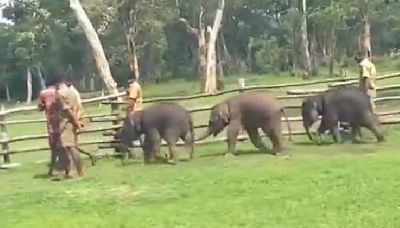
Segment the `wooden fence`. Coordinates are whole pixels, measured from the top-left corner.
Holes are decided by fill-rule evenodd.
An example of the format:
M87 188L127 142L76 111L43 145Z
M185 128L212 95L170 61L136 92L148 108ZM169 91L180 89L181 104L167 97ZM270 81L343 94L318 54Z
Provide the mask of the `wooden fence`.
M104 104L110 105L110 113L106 114L88 115L83 118L92 123L110 123L110 126L106 127L89 129L84 130L81 134L96 133L101 133L101 137L108 137L101 140L97 140L84 142L80 142L80 145L96 145L100 149L116 148L118 141L116 137L116 133L121 127L122 116L120 114L120 109L121 105L125 105L125 102L117 99L126 96L125 91L118 94L82 100L84 104L96 103L100 102ZM49 150L48 146L43 147L20 149L12 149L10 144L17 142L43 139L47 139L47 134L29 135L22 135L14 137L9 137L7 126L24 124L43 123L47 121L43 118L39 119L17 120L6 120L11 115L23 112L30 112L38 110L36 106L29 106L0 112L0 128L1 132L0 139L1 148L0 152L0 156L3 156L4 163L11 163L11 155L15 154L35 152ZM341 83L346 84L351 82L356 78L352 77L343 79L342 78L328 79L295 83L254 86L243 86L241 82L237 89L233 89L221 91L215 94L201 94L189 96L169 97L165 97L145 99L143 103L150 103L166 101L173 102L192 100L202 98L219 96L230 93L239 93L244 91L259 90L284 89L284 88L333 83ZM315 90L313 91L288 91L289 95L279 96L277 97L282 100L298 99L305 98L321 90ZM400 100L400 96L394 96L390 97L381 97L375 99L377 103ZM378 113L380 117L388 116L392 116L400 114L400 109ZM400 72L384 74L376 79L379 80L390 78L400 77ZM198 142L198 144L207 144L227 140L223 137ZM212 106L195 108L188 110L192 113L209 111ZM400 85L393 85L381 87L377 90L385 90L400 89ZM400 119L393 119L382 121L382 124L395 124L400 123ZM286 109L301 109L301 103L294 105L286 105ZM302 118L298 116L296 117L289 117L289 122L301 122ZM203 123L195 126L196 129L205 128L207 124ZM295 136L305 134L303 131L294 131ZM239 140L247 140L247 136L241 135ZM109 139L110 135L114 139Z

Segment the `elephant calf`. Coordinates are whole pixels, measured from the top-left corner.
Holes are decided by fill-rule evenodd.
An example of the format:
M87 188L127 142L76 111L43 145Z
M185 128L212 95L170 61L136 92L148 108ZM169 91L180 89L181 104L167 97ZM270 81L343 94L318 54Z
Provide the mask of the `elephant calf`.
M330 90L309 98L302 103L302 109L303 125L310 140L312 139L309 129L318 119L319 115L323 116L318 131L319 135L329 129L333 135L333 137L335 142L341 141L337 122L346 122L350 124L352 131L352 137L354 141L356 134L361 134L360 127L364 127L370 130L376 137L378 141L383 141L384 137L379 128L377 122L378 122L372 112L372 108L368 96L357 87L351 86L339 88Z
M291 141L291 129L285 111L279 101L266 92L255 91L253 92L246 92L226 100L214 106L211 111L208 128L202 137L200 137L196 140L201 140L211 135L216 136L228 125L228 154L234 154L238 135L242 127L246 130L254 146L263 151L268 151L264 143L263 143L257 129L261 128L270 139L272 141L273 147L272 153L275 154L282 151L282 143L281 120L282 114L285 115L289 130Z
M190 148L190 158L192 158L194 149L194 135L192 119L189 112L179 105L174 103L159 103L146 108L141 111L131 112L126 118L123 124L122 130L120 134L121 143L125 146L131 145L133 141L139 139L144 153L144 162L145 164L154 159L156 155L160 155L160 151L161 139L164 139L168 144L170 155L176 164L179 160L176 148L176 143L180 138L185 141ZM144 135L144 141L141 140L141 135Z

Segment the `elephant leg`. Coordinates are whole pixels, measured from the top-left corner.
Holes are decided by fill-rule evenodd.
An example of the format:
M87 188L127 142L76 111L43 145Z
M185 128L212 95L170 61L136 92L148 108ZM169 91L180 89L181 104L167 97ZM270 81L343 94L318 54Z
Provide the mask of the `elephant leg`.
M143 150L145 163L147 163L150 161L154 162L156 159L156 155L157 157L160 153L161 137L157 129L150 129L147 133L145 137Z
M331 128L331 130L334 142L337 143L341 143L342 141L340 131L338 126L337 125L333 125L335 126Z
M179 155L176 147L176 143L180 137L178 131L180 130L173 128L169 129L167 129L164 136L163 137L167 143L168 144L169 152L171 158L175 164L178 162L179 162Z
M227 134L228 142L228 149L227 154L234 155L236 154L236 144L237 140L241 127L241 125L239 121L231 121L229 125L228 126Z
M246 130L249 136L251 143L262 152L267 152L268 150L265 144L263 143L261 138L257 130L257 128L253 128L248 127Z
M360 136L360 140L361 138L361 130L359 126L354 124L351 124L351 134L353 135L351 135L353 143L358 143L361 141L357 139L357 135Z
M381 142L385 140L385 139L381 130L378 126L378 125L374 120L371 115L368 115L369 118L366 118L366 121L364 121L363 126L372 132L375 136L378 142Z
M282 152L283 148L282 142L283 142L282 132L282 128L281 115L274 115L272 119L262 127L262 129L268 136L272 143L272 154L276 155L278 153Z
M281 122L276 120L277 121L273 121L273 125L268 128L268 126L266 126L262 128L263 130L268 136L271 141L273 146L272 150L272 154L276 155L277 154L281 152L282 152L283 148L282 141L283 140L281 128Z
M189 155L190 155L189 159L191 160L193 158L194 152L194 139L192 135L192 133L190 133L190 131L185 134L186 135L181 136L181 139L186 143L186 147L189 148Z

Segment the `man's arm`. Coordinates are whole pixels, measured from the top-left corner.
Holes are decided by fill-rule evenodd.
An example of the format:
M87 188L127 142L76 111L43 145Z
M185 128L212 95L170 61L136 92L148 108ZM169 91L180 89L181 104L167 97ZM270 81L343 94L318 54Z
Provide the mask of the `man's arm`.
M134 107L136 103L138 96L138 88L137 90L136 86L132 86L129 88L128 95L128 111L133 110L134 110Z
M370 74L369 70L365 65L361 65L360 68L360 75L362 82L361 81L361 86L363 91L367 92L370 87Z
M63 96L59 94L58 93L57 97L61 105L62 110L67 114L67 118L71 120L72 123L76 129L79 129L80 127L80 123L78 117L73 113L72 108L70 104L70 102L67 97Z

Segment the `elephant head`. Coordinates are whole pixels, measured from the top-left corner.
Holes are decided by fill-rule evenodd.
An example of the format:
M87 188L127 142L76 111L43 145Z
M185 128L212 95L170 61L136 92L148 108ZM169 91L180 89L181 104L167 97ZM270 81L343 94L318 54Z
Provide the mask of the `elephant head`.
M230 112L229 105L226 101L213 107L211 111L210 117L207 129L205 133L203 133L203 135L197 139L195 140L197 141L202 140L210 136L210 135L217 136L229 123L231 113Z
M138 139L141 137L139 137L142 131L141 122L141 111L137 111L135 112L130 112L125 119L121 130L119 136L122 145L127 146L131 146L133 141Z
M321 115L322 110L321 103L321 96L313 96L304 101L302 104L301 113L302 111L302 121L307 135L310 140L312 141L313 139L310 132L310 129L315 122L318 121L319 115Z

